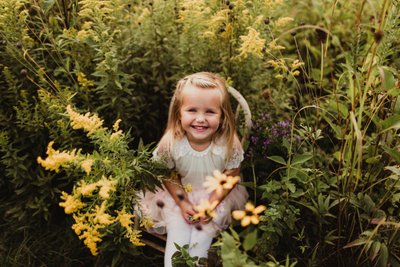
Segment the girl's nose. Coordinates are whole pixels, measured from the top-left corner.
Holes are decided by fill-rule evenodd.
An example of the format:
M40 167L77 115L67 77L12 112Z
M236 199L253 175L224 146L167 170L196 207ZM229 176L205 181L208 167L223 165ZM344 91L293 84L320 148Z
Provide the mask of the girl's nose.
M199 115L196 117L196 121L199 122L204 122L205 120L203 115Z

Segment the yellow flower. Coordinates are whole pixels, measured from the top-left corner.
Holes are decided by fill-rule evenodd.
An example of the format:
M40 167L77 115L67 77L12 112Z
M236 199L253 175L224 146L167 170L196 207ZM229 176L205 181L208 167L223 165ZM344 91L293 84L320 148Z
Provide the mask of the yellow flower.
M94 160L92 159L86 159L81 162L81 167L82 167L88 176L91 171L91 168L94 162Z
M127 237L133 245L138 246L144 246L145 244L140 241L140 236L141 231L137 230L135 230L130 226L133 222L132 223L132 218L135 216L131 214L126 213L125 208L121 211L117 211L118 216L116 218L125 229L126 231L125 237ZM145 217L142 221L142 223L145 223ZM147 226L151 227L150 225Z
M102 179L97 182L97 185L100 187L99 194L103 199L108 199L110 196L110 192L114 192L116 189L116 185L117 181L110 180L108 179L104 176L102 176Z
M216 215L215 208L217 207L218 203L219 202L215 201L212 203L207 199L208 200L202 200L200 204L201 205L196 206L197 213L193 216L193 220L194 218L195 220L202 217L210 217L214 218Z
M85 21L82 26L83 27L81 28L86 30L87 29L91 29L91 28L93 24L93 22L91 21Z
M120 136L122 135L122 130L118 130L120 131L114 132L111 134L110 139L111 141L116 139Z
M122 120L120 119L118 119L113 125L113 129L116 133L119 129L119 125Z
M87 134L91 134L94 132L98 129L102 127L103 121L96 115L92 115L91 117L90 113L86 113L85 115L82 115L73 110L71 106L69 104L66 109L70 117L71 125L73 129L83 129L89 133Z
M117 219L121 225L122 226L127 229L128 228L130 228L130 226L132 223L132 218L135 216L132 214L126 213L125 208L121 211L117 211L118 217L117 215Z
M239 181L239 176L231 177L233 176L228 176L225 174L217 170L215 170L213 174L215 175L213 176L208 176L207 175L206 180L203 184L204 187L206 187L208 192L211 192L215 190L218 195L221 195L224 191L224 189L228 190L233 188Z
M94 83L91 81L87 79L85 74L81 72L80 71L77 75L77 78L79 85L85 88L90 86L94 86ZM79 36L82 31L79 31L78 34L78 39L79 37Z
M260 34L254 28L250 27L248 27L249 30L247 35L241 36L240 37L241 41L242 41L241 45L239 49L240 53L239 56L242 56L247 57L248 54L253 54L258 57L262 57L262 51L264 47L265 43L265 39L259 38Z
M88 184L87 185L85 181L81 180L79 184L79 187L76 188L77 193L79 194L79 193L83 195L84 196L91 196L93 192L97 189L97 183Z
M75 221L75 225L74 223L71 228L73 229L78 236L82 235L80 234L87 230L89 226L86 223L85 225L86 220L86 216L81 214L82 213L77 213L79 214L73 214L73 217Z
M280 27L280 28L284 27L289 23L292 21L294 21L294 19L290 17L283 17L281 18L280 18L276 21L274 23L276 27Z
M151 218L143 217L141 221L140 226L147 228L150 228L154 226L154 223L152 219Z
M184 184L184 188L185 192L189 192L188 193L192 192L193 189L191 184L189 183L185 185Z
M245 206L245 210L236 210L232 212L232 215L235 220L241 220L241 226L244 227L248 226L250 223L254 224L258 224L259 222L259 213L263 212L266 208L265 206L261 205L255 208L255 207L252 203L248 202Z
M128 230L126 237L128 237L131 243L136 246L144 246L145 244L140 241L141 233L140 235L141 231L137 230L130 230L129 232Z
M48 144L46 152L48 156L46 159L42 159L40 156L37 158L37 162L41 165L47 170L52 170L58 172L61 166L65 166L72 161L73 161L77 158L76 154L76 150L74 150L70 152L60 152L54 149L53 148L54 141L52 141Z
M294 76L298 76L300 73L300 71L296 70L294 71L293 71L290 73Z
M275 39L269 43L268 44L269 49L272 50L284 50L285 48L284 46L278 45L277 46L276 39Z
M94 227L88 228L83 234L79 236L79 239L84 239L84 243L90 250L92 254L92 255L96 256L98 254L97 245L98 242L102 241L100 232L98 230L99 226L97 225Z
M108 225L112 224L115 220L111 215L105 212L106 206L106 201L103 201L100 207L98 206L96 206L95 216L93 221L96 223L103 225Z
M296 60L295 59L291 65L292 70L294 70L298 68L299 68L299 67L304 65L304 62L302 62L297 59Z
M79 42L83 42L84 41L90 36L88 31L86 30L80 30L79 32L78 30L76 37ZM80 83L82 82L79 82L79 78L78 76L78 81L82 86L84 86Z
M65 201L59 203L59 206L64 207L64 210L66 214L71 214L75 212L85 206L85 204L75 197L66 193L67 192L62 192L61 200L62 199Z

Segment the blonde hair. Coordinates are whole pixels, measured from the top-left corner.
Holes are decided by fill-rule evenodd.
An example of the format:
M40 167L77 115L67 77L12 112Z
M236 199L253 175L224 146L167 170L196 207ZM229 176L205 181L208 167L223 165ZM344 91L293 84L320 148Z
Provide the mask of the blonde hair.
M200 89L209 90L219 90L221 97L221 122L220 126L213 137L213 141L217 142L221 141L226 143L227 151L227 156L226 160L229 160L232 154L234 140L236 135L235 120L230 101L230 99L226 84L223 78L216 74L208 72L199 72L187 76L178 81L175 91L170 103L167 126L163 137L160 142L167 146L162 150L167 149L168 153L170 152L174 140L183 138L185 132L181 125L180 111L183 100L183 96L182 92L187 85L190 85Z

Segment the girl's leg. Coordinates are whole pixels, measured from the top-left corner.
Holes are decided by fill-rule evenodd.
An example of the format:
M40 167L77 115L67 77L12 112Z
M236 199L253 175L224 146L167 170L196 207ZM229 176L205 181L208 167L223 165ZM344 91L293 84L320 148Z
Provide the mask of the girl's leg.
M212 241L216 234L215 230L211 228L211 225L202 225L202 226L201 230L199 230L194 227L191 233L189 249L189 253L192 257L196 256L200 258L204 257L205 258L209 257L208 256L208 251L211 245Z
M175 243L181 246L185 245L190 243L191 227L182 217L180 213L174 214L169 214L166 220L167 226L167 239L165 251L164 262L164 267L172 267L172 259L171 261L172 256L177 250L174 244Z
M217 210L217 215L210 223L202 225L201 230L196 229L195 226L192 231L190 239L189 254L192 256L198 256L199 258L203 257L207 258L209 249L211 245L213 238L217 236L220 231L222 230L221 226L222 224L230 214L230 207L226 207L224 202Z

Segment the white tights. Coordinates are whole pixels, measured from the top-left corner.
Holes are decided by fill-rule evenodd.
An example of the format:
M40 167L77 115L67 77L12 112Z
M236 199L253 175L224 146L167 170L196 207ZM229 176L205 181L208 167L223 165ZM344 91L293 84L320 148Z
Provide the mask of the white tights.
M206 224L201 225L201 229L199 230L193 225L189 225L183 218L180 214L174 216L170 216L166 221L167 225L167 239L165 251L164 266L167 267L172 267L172 262L171 257L177 250L174 244L175 243L182 247L187 244L189 244L189 255L192 257L196 256L200 258L203 257L207 258L208 250L211 246L212 240L216 235L217 233L216 229L212 225L212 223Z

